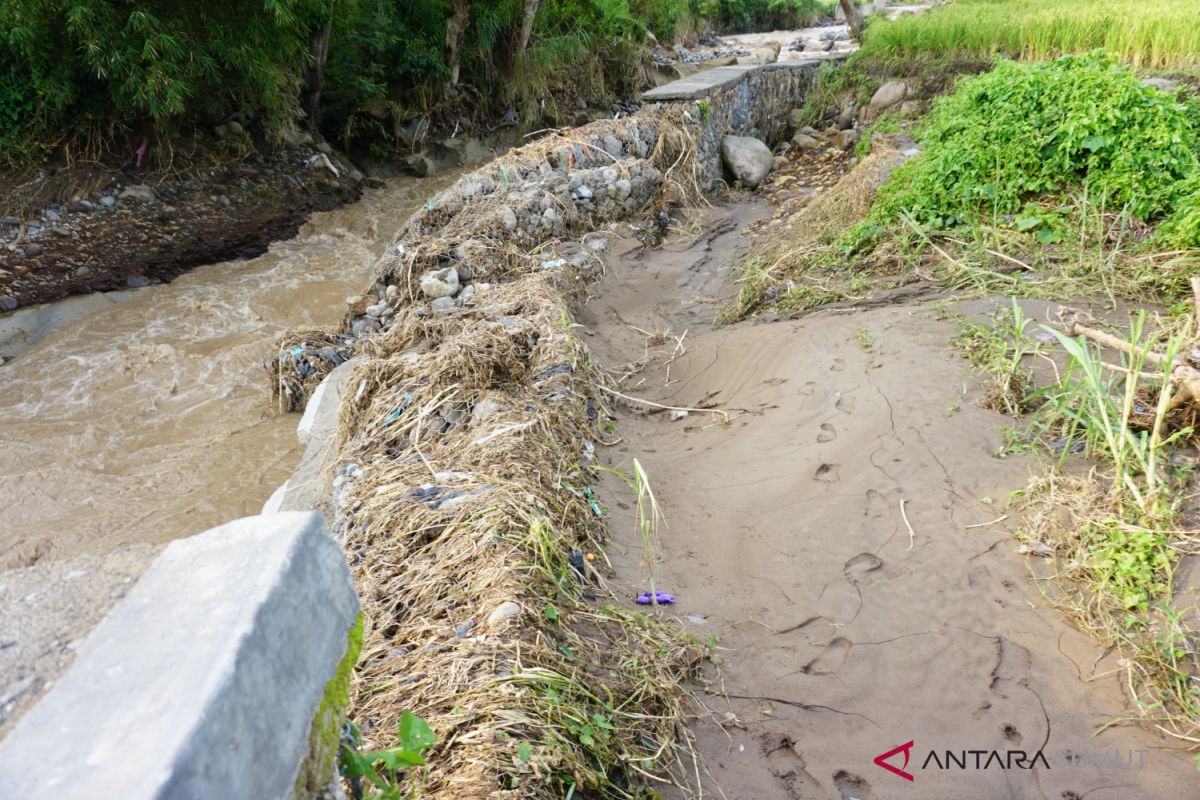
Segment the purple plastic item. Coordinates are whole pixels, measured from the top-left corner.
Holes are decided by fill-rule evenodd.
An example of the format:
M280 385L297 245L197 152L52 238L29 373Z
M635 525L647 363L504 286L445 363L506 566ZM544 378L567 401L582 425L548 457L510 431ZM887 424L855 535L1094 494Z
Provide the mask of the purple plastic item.
M642 605L650 605L653 603L668 605L676 603L675 595L659 591L654 593L653 600L650 592L644 592L636 598L636 603Z

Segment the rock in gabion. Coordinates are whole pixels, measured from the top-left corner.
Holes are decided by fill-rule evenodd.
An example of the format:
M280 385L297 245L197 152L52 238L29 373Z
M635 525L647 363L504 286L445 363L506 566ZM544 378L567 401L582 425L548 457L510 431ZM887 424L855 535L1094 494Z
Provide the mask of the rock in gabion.
M433 299L452 297L459 291L460 285L458 272L452 267L430 272L421 277L420 288L426 297Z

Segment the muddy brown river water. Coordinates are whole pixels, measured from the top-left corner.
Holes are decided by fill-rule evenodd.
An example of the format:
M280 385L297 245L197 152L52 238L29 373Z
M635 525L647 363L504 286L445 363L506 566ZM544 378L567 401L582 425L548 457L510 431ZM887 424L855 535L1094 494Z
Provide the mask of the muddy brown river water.
M314 216L293 239L277 243L257 259L208 265L167 284L151 286L129 299L50 333L0 371L0 571L85 552L104 553L119 545L166 542L257 511L294 467L300 453L294 435L295 417L271 409L261 364L280 330L335 323L342 315L346 295L361 292L370 267L421 201L454 179L398 179L353 205Z

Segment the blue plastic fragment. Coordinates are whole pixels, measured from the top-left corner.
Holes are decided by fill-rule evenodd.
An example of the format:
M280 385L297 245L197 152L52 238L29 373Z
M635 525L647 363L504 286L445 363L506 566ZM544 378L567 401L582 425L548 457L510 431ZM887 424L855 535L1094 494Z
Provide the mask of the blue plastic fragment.
M650 592L644 592L636 598L635 602L640 605L650 605L654 603L665 605L671 605L676 603L676 598L673 594L657 591L652 596Z

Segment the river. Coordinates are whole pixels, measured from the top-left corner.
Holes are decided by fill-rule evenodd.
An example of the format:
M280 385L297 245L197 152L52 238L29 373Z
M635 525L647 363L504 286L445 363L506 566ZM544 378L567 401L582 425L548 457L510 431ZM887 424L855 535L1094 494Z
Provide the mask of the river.
M126 544L163 543L257 511L295 466L300 452L294 433L297 416L277 413L271 406L262 362L281 330L334 324L341 319L346 295L361 293L371 267L424 198L453 181L449 175L431 179L397 179L351 206L313 216L292 239L276 243L259 258L203 266L169 283L147 287L128 299L49 333L0 371L0 571L85 552L100 554Z

